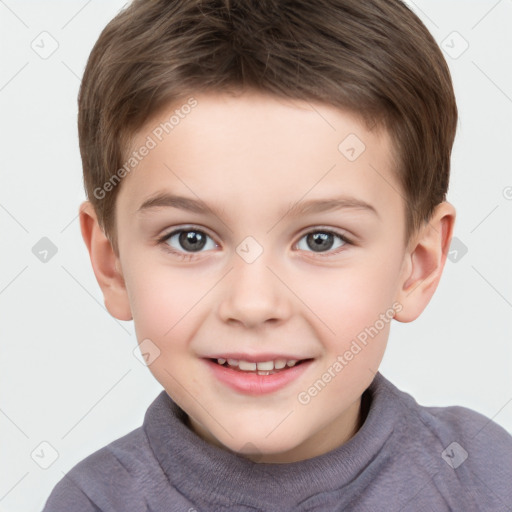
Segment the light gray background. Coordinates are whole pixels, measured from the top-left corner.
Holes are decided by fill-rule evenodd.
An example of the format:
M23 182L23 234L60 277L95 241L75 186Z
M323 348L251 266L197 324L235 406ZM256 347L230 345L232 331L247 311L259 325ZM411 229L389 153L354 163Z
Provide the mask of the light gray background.
M107 313L81 237L77 217L78 205L84 198L76 126L76 97L86 59L103 26L126 4L123 0L53 1L0 0L0 27L2 55L0 70L1 150L0 218L2 239L0 287L2 322L0 381L1 396L0 413L2 472L0 479L0 511L39 511L56 482L75 464L89 454L140 425L146 408L162 388L133 354L137 344L132 322L118 322ZM485 414L512 433L512 243L512 174L511 169L512 123L512 0L414 1L411 5L444 49L452 71L460 113L449 198L458 211L455 235L460 241L447 264L437 293L423 315L411 324L394 323L381 373L424 405L463 405ZM59 252L42 263L31 250L44 237L49 238Z

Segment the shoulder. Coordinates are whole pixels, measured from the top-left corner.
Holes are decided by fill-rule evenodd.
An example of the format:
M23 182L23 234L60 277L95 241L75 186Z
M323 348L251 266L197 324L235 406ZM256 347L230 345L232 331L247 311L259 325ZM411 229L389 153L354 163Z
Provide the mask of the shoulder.
M154 457L146 436L142 427L140 427L91 454L75 465L56 485L47 501L43 512L104 511L122 510L128 512L146 510L145 501L141 488L148 490L148 480L157 485L159 478L160 467Z
M452 442L458 442L461 446L466 445L469 458L470 451L476 462L485 457L494 456L499 460L503 460L509 463L507 469L512 469L512 435L491 419L476 411L463 406L454 406L438 407L421 405L408 393L397 388L390 382L381 378L379 382L381 391L386 395L387 404L394 402L393 409L402 419L399 429L403 435L415 435L421 430L428 441L438 440L441 445L446 446Z
M389 389L397 402L402 424L397 426L397 440L404 457L425 469L430 476L432 485L449 503L454 495L458 495L465 505L467 510L473 510L475 505L484 505L493 510L507 510L506 506L512 502L512 436L502 427L489 418L471 409L459 406L433 407L419 405L411 396L391 385Z
M485 504L491 510L508 510L512 500L512 436L502 427L489 418L473 410L458 406L442 408L436 407L425 408L425 414L433 418L432 427L444 444L444 448L441 454L450 471L462 485L473 503Z
M425 426L441 441L445 444L449 441L454 444L443 456L447 462L451 462L453 466L464 461L455 460L452 454L452 450L459 450L461 456L469 461L473 469L485 473L502 462L502 469L512 478L512 435L491 419L482 414L468 408L459 406L441 407L429 407L419 406L419 418L424 421ZM456 445L460 445L460 450Z

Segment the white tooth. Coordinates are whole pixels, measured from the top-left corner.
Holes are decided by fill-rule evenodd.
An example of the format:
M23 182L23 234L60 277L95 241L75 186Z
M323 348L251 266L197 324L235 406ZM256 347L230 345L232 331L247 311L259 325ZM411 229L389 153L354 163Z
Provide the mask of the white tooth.
M266 371L270 371L274 369L274 363L271 359L271 361L263 362L258 362L257 365L257 369L260 370Z
M232 366L238 366L239 362L238 360L234 359L229 359L227 360L229 365Z
M239 369L245 371L252 371L256 370L257 364L258 363L240 360L238 363Z
M226 359L222 358L218 358L217 361L220 365L223 365L226 361Z
M292 367L296 364L297 360L288 360L290 361L286 361L288 362L286 363L288 367Z
M286 360L282 359L277 359L276 361L275 359L274 365L275 369L281 369L285 367L286 365Z

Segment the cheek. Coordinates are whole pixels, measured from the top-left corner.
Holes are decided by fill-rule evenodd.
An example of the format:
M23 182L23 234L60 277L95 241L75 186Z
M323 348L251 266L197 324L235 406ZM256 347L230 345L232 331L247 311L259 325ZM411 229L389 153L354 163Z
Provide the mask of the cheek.
M395 292L397 284L399 261L396 252L388 249L387 255L383 249L375 255L369 252L356 258L344 267L315 273L306 279L302 276L298 282L309 283L297 287L297 293L312 311L310 324L317 326L317 337L323 340L324 348L328 354L327 365L334 364L337 356L347 354L342 363L344 377L336 380L347 386L346 377L358 382L361 375L370 375L367 368L377 369L382 359L387 342L390 327L394 313Z
M193 315L195 307L207 289L206 284L201 284L201 280L194 277L190 273L167 269L161 265L138 266L136 271L130 273L128 285L133 317L138 339L148 338L158 340L177 339L176 333L188 323Z
M373 263L367 259L338 269L332 269L322 272L315 271L309 278L302 277L297 279L297 295L307 304L311 311L338 335L344 334L351 335L355 334L354 330L373 322L393 304L397 279L397 270L386 264L382 259Z
M197 395L200 391L200 381L190 366L190 352L189 344L202 321L200 301L208 289L207 283L201 284L201 280L193 277L190 273L176 271L170 272L164 268L155 266L138 272L130 282L131 303L135 329L138 342L147 344L140 347L150 348L154 356L148 368L153 375L167 390L171 390L175 400L179 403L187 399L187 392Z

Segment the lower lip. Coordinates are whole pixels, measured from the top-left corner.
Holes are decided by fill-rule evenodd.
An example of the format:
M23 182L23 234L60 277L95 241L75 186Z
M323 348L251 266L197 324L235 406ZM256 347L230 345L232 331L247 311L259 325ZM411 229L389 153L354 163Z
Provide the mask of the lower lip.
M305 361L300 364L270 375L263 375L235 370L220 365L210 360L205 360L207 364L211 369L218 380L235 390L239 392L251 395L261 395L274 392L284 387L288 384L302 375L307 369L313 361Z

